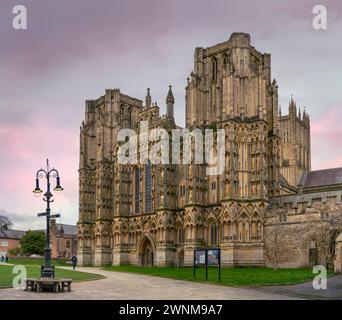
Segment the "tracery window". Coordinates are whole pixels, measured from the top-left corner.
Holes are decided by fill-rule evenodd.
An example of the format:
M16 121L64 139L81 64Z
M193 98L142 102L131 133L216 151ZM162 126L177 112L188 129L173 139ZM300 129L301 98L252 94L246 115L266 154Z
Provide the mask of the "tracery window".
M216 58L214 58L212 62L212 79L215 80L217 79L217 73L218 63Z
M148 162L145 166L145 212L152 212L152 175L151 164L149 160Z
M216 223L215 222L211 222L209 226L209 244L213 246L217 245L218 243L218 228Z
M180 244L184 243L185 237L185 231L180 225L177 229L177 243Z
M135 168L134 173L134 183L135 191L134 195L135 205L135 210L134 210L136 214L140 212L140 172L139 168Z

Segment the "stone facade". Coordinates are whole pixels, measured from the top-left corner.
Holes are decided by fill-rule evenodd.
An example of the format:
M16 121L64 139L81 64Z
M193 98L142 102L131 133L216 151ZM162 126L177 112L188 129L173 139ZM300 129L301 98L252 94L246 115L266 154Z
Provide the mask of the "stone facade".
M297 186L304 172L311 170L310 132L310 123L309 116L304 109L303 116L299 108L297 115L297 107L292 96L288 110L288 115L282 116L280 111L279 117L280 123L280 136L282 137L281 160L281 173L290 185Z
M336 240L335 258L334 269L335 272L342 273L342 233L341 233Z
M279 250L279 254L278 265L282 267L302 267L311 266L319 264L326 264L325 258L317 247L314 240L310 236L312 233L312 229L322 227L327 224L334 214L337 218L335 223L337 228L341 229L342 213L342 168L313 171L303 174L297 188L297 192L290 195L286 195L270 198L267 210L267 219L265 225L265 247L271 249L266 251L270 253L265 255L265 264L270 267L273 261L274 255L272 248L276 245ZM340 240L336 239L336 243L335 268L341 268L340 253ZM278 233L278 239L276 244L273 237L266 236L274 233Z
M118 146L117 136L120 129L131 128L138 134L140 121L148 121L149 129L163 128L170 132L177 127L174 120L174 100L171 85L166 96L166 115L160 115L158 103L153 103L149 88L144 101L122 94L119 89L106 90L105 95L95 100L86 101L85 119L80 129L80 141L78 251L79 264L86 265L123 264L168 266L193 264L193 249L208 247L220 247L224 266L265 265L265 230L271 201L299 193L297 184L301 175L310 169L310 123L308 114L297 115L295 103L291 98L289 116L281 116L278 107L278 85L271 77L271 54L258 52L250 43L250 35L242 33L233 33L228 41L206 48L196 48L194 58L194 68L187 80L186 91L186 128L190 130L211 128L225 130L225 171L219 175L206 175L207 164L197 164L193 161L189 164L152 164L147 160L138 165L120 164L118 160ZM151 142L148 147L155 146L158 142ZM139 144L140 149L147 147Z

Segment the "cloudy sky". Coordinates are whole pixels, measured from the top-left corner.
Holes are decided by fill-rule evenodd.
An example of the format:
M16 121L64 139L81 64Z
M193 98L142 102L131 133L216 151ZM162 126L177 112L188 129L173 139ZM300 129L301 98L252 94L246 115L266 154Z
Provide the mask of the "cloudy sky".
M147 87L151 88L152 95L165 113L165 98L169 83L173 85L176 102L175 112L178 124L184 125L184 89L187 75L192 71L194 48L198 46L210 46L227 40L233 31L250 32L252 44L260 51L272 53L272 72L279 85L280 102L284 114L292 93L300 106L305 106L311 117L312 151L312 170L342 166L342 89L342 44L341 40L342 22L342 4L340 0L261 0L257 1L207 0L41 0L0 0L0 213L12 218L15 228L35 228L44 226L43 218L36 218L36 213L44 210L44 202L32 196L35 173L44 163L46 158L60 171L65 192L54 200L53 211L62 213L62 223L76 223L78 214L78 168L79 128L84 116L84 100L101 96L106 88L120 88L122 92L143 99ZM18 4L26 5L28 15L28 29L19 31L12 29L12 8ZM312 26L313 15L312 10L316 4L326 5L328 15L328 30L315 30Z

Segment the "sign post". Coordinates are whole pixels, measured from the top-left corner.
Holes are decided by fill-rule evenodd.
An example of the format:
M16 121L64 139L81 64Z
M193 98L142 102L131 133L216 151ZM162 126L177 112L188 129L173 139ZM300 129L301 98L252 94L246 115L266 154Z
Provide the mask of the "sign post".
M195 279L196 276L196 250L194 250L193 264L194 266L193 273Z
M204 249L195 249L194 252L194 279L196 276L196 266L198 265L202 265L206 264L206 250Z
M205 265L205 272L206 282L208 279L208 266L214 265L218 266L218 280L221 281L221 249L219 248L213 248L211 249L195 249L194 252L194 259L193 263L194 271L194 279L196 276L196 266L199 265Z
M205 250L205 260L206 274L206 282L208 279L208 250Z
M219 248L219 283L221 280L221 251Z

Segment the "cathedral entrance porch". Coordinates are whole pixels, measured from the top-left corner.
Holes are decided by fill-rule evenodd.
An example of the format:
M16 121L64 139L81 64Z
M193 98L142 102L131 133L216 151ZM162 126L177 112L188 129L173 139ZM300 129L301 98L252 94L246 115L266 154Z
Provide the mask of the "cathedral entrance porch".
M152 244L150 240L146 237L142 240L139 251L139 265L142 266L153 266L154 264L154 252Z

